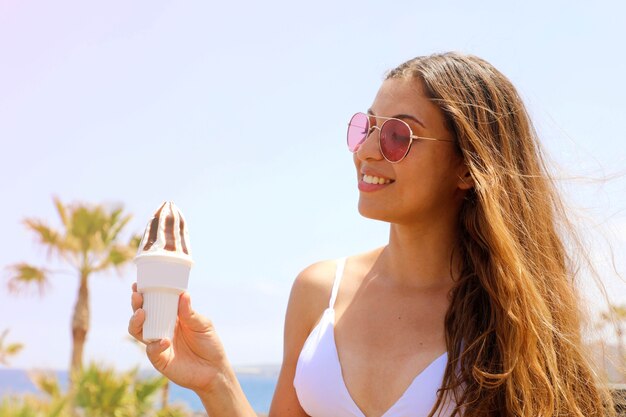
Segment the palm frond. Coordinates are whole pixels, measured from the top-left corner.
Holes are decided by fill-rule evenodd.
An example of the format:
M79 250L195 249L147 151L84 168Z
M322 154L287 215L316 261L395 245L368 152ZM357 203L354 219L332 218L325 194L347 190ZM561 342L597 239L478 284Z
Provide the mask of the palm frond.
M121 245L116 245L111 247L109 251L93 268L93 272L97 272L105 270L111 267L119 268L130 260L131 260L135 253L125 246Z
M63 396L56 399L51 403L49 412L47 417L61 417L65 415L64 411L69 401L69 397Z
M118 374L111 368L101 368L94 364L90 364L87 368L83 370L77 385L76 400L76 404L85 410L85 415L92 415L97 412L101 415L111 416L116 415L126 415L125 412L132 407L128 393L129 389L132 385L132 376L129 374Z
M33 372L29 374L29 378L34 385L40 390L49 396L53 398L60 397L62 392L59 382L57 378L54 374L47 372Z
M117 240L119 235L121 231L127 224L131 220L132 216L128 214L127 216L120 218L116 215L116 219L111 219L111 224L109 229L105 237L105 243L108 244Z
M117 267L122 265L133 259L136 253L135 249L127 245L114 245L109 253L109 257L111 264Z
M20 396L9 395L1 397L0 401L0 416L15 417L36 417L41 416L40 410L40 406L32 396Z
M62 223L65 229L67 230L69 226L69 219L67 214L67 210L66 206L62 203L58 197L53 197L53 201L58 213Z
M177 404L178 405L168 406L157 411L155 417L188 417L193 414L183 405Z
M20 343L10 343L5 345L5 341L7 336L9 332L9 329L5 329L0 336L0 364L8 365L8 358L15 355L24 348L24 345Z
M121 217L123 213L123 209L120 205L119 207L112 208L108 217L108 226L109 231L112 230L115 225L120 222L120 217Z
M70 228L67 233L76 239L80 251L97 251L100 249L97 243L98 239L97 235L99 234L103 224L104 224L104 219L98 209L94 209L93 208L83 205L75 207L72 211L71 216Z
M8 356L12 356L20 352L24 347L25 346L21 343L14 343L7 345L7 346L4 350Z
M64 240L64 244L65 250L64 255L66 259L74 259L74 260L78 259L77 256L81 254L81 241L74 236L70 235L66 235Z
M62 235L55 229L46 225L42 220L28 218L24 220L25 226L30 230L35 233L40 243L48 248L50 253L55 252L62 253L65 249Z
M132 236L131 237L128 245L135 251L137 251L141 242L142 239L142 235L136 234Z
M110 267L114 267L117 269L132 260L136 254L141 238L139 235L132 235L128 244L115 244L109 247L109 251L105 257L101 259L93 269L94 272L105 270Z
M169 382L167 378L159 375L159 376L154 377L141 380L136 380L134 386L134 390L136 397L138 405L143 405L147 403L152 395L153 395L160 389Z
M38 291L41 296L49 286L49 281L47 276L49 271L43 268L39 268L35 266L25 263L19 263L8 266L9 274L7 283L9 292L16 293L21 293L29 290L35 286Z

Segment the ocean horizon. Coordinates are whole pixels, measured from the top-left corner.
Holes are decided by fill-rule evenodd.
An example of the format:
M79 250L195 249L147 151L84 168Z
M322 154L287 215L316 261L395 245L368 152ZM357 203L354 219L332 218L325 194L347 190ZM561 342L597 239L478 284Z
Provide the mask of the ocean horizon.
M268 413L277 381L279 366L275 365L263 365L259 366L236 367L236 375L253 409L258 413ZM36 394L40 392L30 379L29 374L36 372L47 372L55 374L64 390L67 386L68 371L60 370L44 370L34 369L30 370L6 368L0 370L0 397L11 395ZM204 411L201 401L194 392L170 382L169 404L180 404L195 412ZM143 369L138 372L142 376L148 377L158 375L154 370ZM154 402L158 407L160 399L156 393Z

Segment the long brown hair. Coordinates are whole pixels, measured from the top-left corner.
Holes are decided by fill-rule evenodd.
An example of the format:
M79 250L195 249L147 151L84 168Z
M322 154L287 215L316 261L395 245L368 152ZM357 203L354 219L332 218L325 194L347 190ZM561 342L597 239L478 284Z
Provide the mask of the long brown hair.
M460 241L458 250L462 264L462 272L451 294L452 299L445 323L449 359L438 401L431 415L450 398L454 398L458 406L454 414L467 417L482 416L605 416L614 413L607 388L600 382L588 361L581 335L582 316L576 282L576 267L566 247L564 234L573 230L558 192L546 166L536 133L521 99L511 82L488 62L477 57L455 53L447 53L415 58L388 72L387 78L409 78L421 81L432 101L441 108L472 176L475 186L467 195L460 212Z

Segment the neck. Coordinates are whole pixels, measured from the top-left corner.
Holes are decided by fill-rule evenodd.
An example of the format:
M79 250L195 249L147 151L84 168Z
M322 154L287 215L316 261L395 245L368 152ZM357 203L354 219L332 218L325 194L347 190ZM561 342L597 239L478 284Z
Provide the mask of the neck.
M457 277L459 272L458 258L453 257L453 251L458 238L458 230L456 221L414 225L391 224L389 243L381 254L381 265L388 273L388 275L397 285L422 288L435 288L443 286L448 287L453 284L453 277Z

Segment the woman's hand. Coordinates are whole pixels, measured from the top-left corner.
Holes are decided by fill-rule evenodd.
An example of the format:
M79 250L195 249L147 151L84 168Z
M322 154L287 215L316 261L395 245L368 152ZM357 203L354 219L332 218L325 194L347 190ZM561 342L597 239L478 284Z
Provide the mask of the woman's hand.
M131 302L134 313L129 322L128 332L136 339L146 344L146 352L149 359L155 368L169 379L175 383L193 390L199 393L212 391L217 384L230 377L232 372L221 343L210 320L193 311L189 294L185 292L180 296L178 310L178 317L174 333L173 340L165 339L148 343L143 340L142 333L146 312L142 309L143 297L138 291L134 282Z

